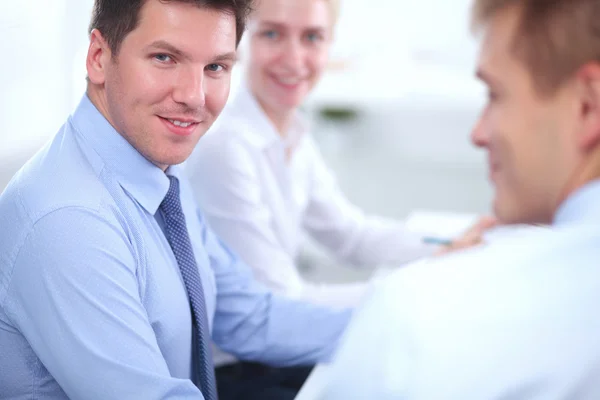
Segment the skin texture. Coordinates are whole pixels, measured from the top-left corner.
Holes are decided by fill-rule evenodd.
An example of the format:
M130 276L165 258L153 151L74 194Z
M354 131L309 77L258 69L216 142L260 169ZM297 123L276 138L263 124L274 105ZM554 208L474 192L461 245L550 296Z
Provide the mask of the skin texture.
M551 94L541 94L534 83L534 76L516 55L513 46L520 16L520 10L517 5L501 11L490 20L483 38L477 73L489 89L489 99L472 133L473 144L487 150L490 178L495 187L494 212L503 223L531 223L546 224L551 222L557 209L567 196L587 182L598 176L598 141L600 134L600 88L599 84L600 68L595 61L585 64L566 80Z
M236 28L234 16L226 13L177 2L164 3L157 0L148 0L141 10L139 25L125 37L118 54L112 54L100 31L92 30L87 58L87 69L89 80L87 93L93 103L117 131L148 160L164 170L169 166L181 163L187 159L197 142L213 123L222 110L229 94L231 72L236 56ZM179 126L168 120L174 120L192 124L188 126Z
M327 63L332 36L333 18L330 5L325 0L260 0L250 20L248 33L250 38L248 81L253 94L281 134L285 135L293 114L320 79Z

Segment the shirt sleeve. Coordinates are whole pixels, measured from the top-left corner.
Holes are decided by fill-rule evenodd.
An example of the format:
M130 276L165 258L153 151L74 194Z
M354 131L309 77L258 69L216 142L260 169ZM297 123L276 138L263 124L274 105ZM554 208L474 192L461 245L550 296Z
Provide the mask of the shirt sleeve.
M213 327L213 339L219 347L241 359L263 362L274 366L307 365L329 361L337 348L338 341L344 331L351 316L351 309L336 309L320 306L274 294L254 279L250 268L245 264L201 221L204 227L203 238L216 279L217 289L217 304Z
M136 266L130 242L120 229L104 218L95 210L74 207L56 210L38 220L21 247L15 262L5 308L10 319L24 336L44 366L55 379L70 399L125 399L129 398L158 399L204 399L200 392L191 381L171 377L140 299L140 290L136 277Z
M314 284L307 282L300 276L294 259L283 246L273 228L271 212L262 195L262 189L256 169L256 161L251 153L240 144L231 141L215 142L216 138L211 138L212 142L200 143L192 163L188 164L187 170L194 193L209 224L216 234L251 268L255 278L277 293L283 294L288 297L336 307L351 307L358 303L367 288L366 283L340 284ZM217 134L226 135L225 131Z
M321 155L310 137L306 137L307 144L311 153L312 181L312 189L309 203L304 221L305 228L317 242L330 249L338 258L357 266L375 266L383 264L403 264L419 258L431 255L437 247L429 244L424 244L422 236L407 229L403 223L389 219L376 216L367 216L358 208L349 202L339 188L333 174L325 164Z

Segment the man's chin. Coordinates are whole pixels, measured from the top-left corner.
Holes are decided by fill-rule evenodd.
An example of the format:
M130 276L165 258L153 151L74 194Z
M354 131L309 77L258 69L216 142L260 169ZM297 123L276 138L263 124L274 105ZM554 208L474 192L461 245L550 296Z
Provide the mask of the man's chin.
M153 164L164 170L171 166L182 164L184 162L189 158L193 150L194 149L190 149L176 154L163 155L156 157L152 160L150 160Z
M190 157L191 153L191 150L190 152L183 155L174 156L167 159L167 165L171 166L178 165L183 163Z

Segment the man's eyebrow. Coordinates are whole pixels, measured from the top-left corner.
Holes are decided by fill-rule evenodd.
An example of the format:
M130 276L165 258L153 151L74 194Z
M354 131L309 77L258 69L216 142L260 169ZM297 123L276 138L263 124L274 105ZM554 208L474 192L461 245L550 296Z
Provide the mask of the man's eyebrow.
M285 25L277 22L266 20L268 21L262 21L258 24L261 26L273 27L276 28L281 29L285 29L286 27Z
M168 42L163 40L158 40L153 42L149 45L147 47L148 50L158 50L167 52L172 55L182 59L190 60L191 58L189 55L175 46ZM233 51L218 55L214 57L213 62L226 62L224 61L235 63L237 60L237 52Z
M187 54L175 46L168 42L163 40L158 40L153 42L149 45L147 47L148 50L152 49L161 50L165 51L179 58L187 59L191 58Z
M270 21L266 20L268 21L261 21L259 25L263 28L276 28L280 30L286 30L287 26L284 24L278 22ZM326 26L316 25L312 25L310 26L302 27L303 32L304 31L325 31L328 29Z
M237 53L235 52L227 52L229 53L224 53L217 56L212 60L215 62L230 62L235 63L237 60Z

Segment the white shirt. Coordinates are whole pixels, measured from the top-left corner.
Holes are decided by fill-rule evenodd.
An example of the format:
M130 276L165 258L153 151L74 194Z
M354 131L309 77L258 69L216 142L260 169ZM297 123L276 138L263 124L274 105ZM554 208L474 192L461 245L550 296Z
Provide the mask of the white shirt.
M302 118L297 118L288 136L294 147L293 155L289 162L285 160L286 143L277 132L249 91L243 85L225 109L216 124L200 141L194 153L187 163L187 170L196 196L211 227L253 270L256 278L274 291L294 298L335 307L355 306L365 293L368 283L318 284L306 282L300 275L295 263L305 232L340 259L351 264L373 266L380 264L403 263L432 253L434 247L423 244L420 236L406 230L402 223L376 217L368 217L348 201L340 191L331 172L325 164ZM223 363L218 355L216 364Z
M509 400L600 399L600 180L575 193L557 213L552 229L533 229L526 235L500 240L487 246L395 271L356 314L343 340L336 359L329 372L331 380L321 398L329 400L376 399L431 400L436 399L504 399Z

